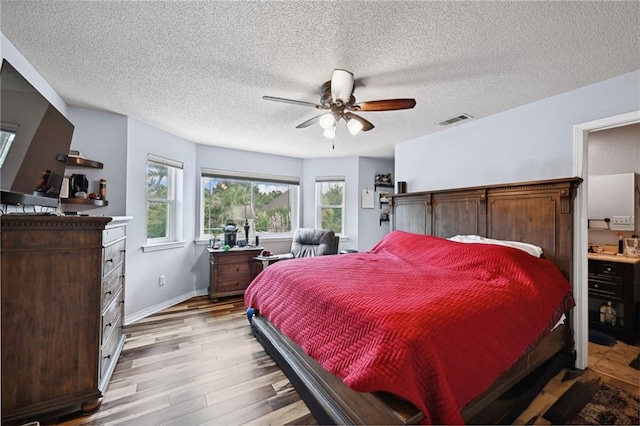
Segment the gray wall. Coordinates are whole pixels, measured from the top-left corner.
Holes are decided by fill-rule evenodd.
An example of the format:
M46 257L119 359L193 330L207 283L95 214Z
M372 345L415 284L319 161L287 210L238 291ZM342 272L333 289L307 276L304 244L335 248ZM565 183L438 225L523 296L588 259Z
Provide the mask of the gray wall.
M394 160L388 160L360 157L358 160L359 166L359 184L358 191L356 195L356 207L358 211L358 242L357 249L360 251L368 251L381 239L390 231L390 222L384 222L380 223L380 212L385 209L390 209L389 205L380 206L378 199L379 191L389 192L390 194L394 193L394 188L379 188L374 195L374 209L361 209L361 190L365 188L370 189L374 189L374 178L376 174L386 174L391 173L393 180Z
M117 216L125 215L126 209L126 178L127 170L126 166L127 150L127 117L117 114L80 108L69 107L69 118L75 127L71 148L80 151L86 158L103 163L104 169L74 168L67 168L66 175L77 174L85 174L89 182L89 192L98 192L99 180L104 178L107 182L107 197L108 205L104 207L83 206L75 204L62 206L62 210L72 210L94 215Z
M195 144L128 117L127 125L126 188L126 215L134 217L127 226L127 252L125 318L127 323L134 319L180 301L196 293L196 274L194 270L195 237L196 193L192 190L196 177L196 152ZM148 153L184 163L184 197L182 205L177 206L183 213L182 239L184 246L157 251L144 252L142 247L146 245L146 210L147 206L146 167ZM159 287L158 278L161 274L166 277L166 284Z
M407 142L396 145L395 154L395 179L407 181L410 192L471 186L567 177L574 175L573 125L640 109L640 70L585 87L470 122Z

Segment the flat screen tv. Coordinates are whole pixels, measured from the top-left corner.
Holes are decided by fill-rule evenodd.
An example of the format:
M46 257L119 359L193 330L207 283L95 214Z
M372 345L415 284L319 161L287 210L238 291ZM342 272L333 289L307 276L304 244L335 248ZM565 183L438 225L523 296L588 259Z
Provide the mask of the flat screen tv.
M66 166L66 160L69 150L74 129L73 124L38 92L8 61L3 60L0 75L0 196L2 205L12 205L58 207L60 192Z

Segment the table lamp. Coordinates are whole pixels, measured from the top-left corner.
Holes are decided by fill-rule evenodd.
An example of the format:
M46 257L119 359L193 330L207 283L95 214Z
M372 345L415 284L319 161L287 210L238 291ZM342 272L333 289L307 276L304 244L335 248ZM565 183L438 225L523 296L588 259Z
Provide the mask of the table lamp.
M246 221L243 226L245 231L245 237L247 245L249 244L249 235L250 225L248 221L250 219L256 219L256 217L251 206L248 204L241 207L239 211L239 219Z

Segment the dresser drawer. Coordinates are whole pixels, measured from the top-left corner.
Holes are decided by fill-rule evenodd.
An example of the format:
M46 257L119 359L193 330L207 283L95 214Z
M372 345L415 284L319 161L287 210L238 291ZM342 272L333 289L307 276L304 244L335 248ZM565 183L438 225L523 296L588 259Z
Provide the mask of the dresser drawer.
M624 264L616 262L600 261L601 260L595 261L588 261L588 270L590 278L594 277L595 278L605 279L617 282L622 282L624 275Z
M108 276L103 279L102 286L102 296L101 313L107 308L123 285L124 276L123 272L124 268L124 264L120 263Z
M235 275L230 277L222 278L218 278L216 292L229 292L233 291L242 292L248 287L252 280L252 277L249 273L244 275Z
M222 263L217 265L217 273L219 278L223 278L230 277L238 275L250 275L250 265L247 259L244 257L241 261L233 263Z
M601 298L604 298L608 300L612 300L623 301L623 286L615 283L610 282L606 280L600 280L588 279L588 290L589 296Z
M103 277L105 277L118 266L124 261L125 255L125 245L126 241L124 239L103 248Z
M116 294L112 303L108 307L103 314L101 318L101 343L104 344L109 339L110 335L117 326L116 325L122 315L121 303L122 297L122 290Z
M122 334L122 315L116 319L116 320L113 326L113 331L108 336L106 342L102 345L100 353L100 380L107 371L109 366L112 362L116 362L116 352L118 349L118 343L120 342Z
M102 241L103 245L107 245L116 240L121 239L125 236L125 227L119 226L121 227L108 228L102 231Z

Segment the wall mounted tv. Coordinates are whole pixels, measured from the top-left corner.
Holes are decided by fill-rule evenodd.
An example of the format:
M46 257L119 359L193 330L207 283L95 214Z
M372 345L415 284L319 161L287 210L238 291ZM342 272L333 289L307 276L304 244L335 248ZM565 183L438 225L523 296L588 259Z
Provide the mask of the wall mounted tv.
M4 205L58 207L60 192L66 166L66 156L69 150L74 129L73 124L41 95L8 61L3 60L0 72L0 202Z

